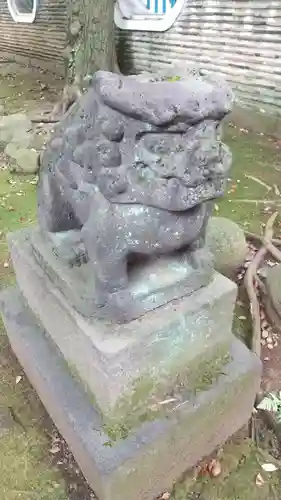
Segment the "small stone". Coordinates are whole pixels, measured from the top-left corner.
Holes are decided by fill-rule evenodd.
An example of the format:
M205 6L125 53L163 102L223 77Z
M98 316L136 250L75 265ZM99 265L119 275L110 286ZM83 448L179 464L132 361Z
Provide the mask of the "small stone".
M35 174L38 170L39 167L38 162L38 153L33 149L19 149L15 155L14 157L17 164L15 168L17 172L27 174Z
M243 265L248 252L248 248L243 230L238 225L232 221L222 217L211 217L207 226L206 243L210 251L214 257L214 267L219 272L230 278L234 278L238 269ZM247 263L245 265L247 268Z
M266 345L266 341L263 339L261 339L261 345L264 346Z
M261 335L262 339L267 339L269 334L267 330L262 330L262 331Z
M32 123L27 116L23 113L17 113L10 115L0 117L0 144L2 145L2 149L4 149L6 144L13 142L20 143L26 145L27 140L28 142L29 133L32 128Z
M80 9L80 5L77 3L73 3L72 8L72 13L75 14L79 14Z
M70 28L70 32L72 36L77 36L79 33L81 28L81 24L80 24L79 20L75 20L75 21L71 23Z
M268 344L267 347L269 350L272 350L274 346L272 345L274 344Z
M162 495L161 499L164 500L169 500L171 496L172 495L168 492L166 492Z
M272 344L273 342L273 341L272 337L269 337L268 335L267 342L268 344Z
M62 52L62 55L65 60L69 60L71 56L72 49L70 45L67 45Z

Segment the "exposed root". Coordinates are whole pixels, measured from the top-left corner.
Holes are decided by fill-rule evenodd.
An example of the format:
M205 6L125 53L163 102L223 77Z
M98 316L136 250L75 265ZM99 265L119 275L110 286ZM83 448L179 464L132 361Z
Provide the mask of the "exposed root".
M61 99L54 107L52 111L48 116L36 117L30 120L34 123L57 123L61 121L66 115L70 110L75 103L80 99L82 93L78 84L74 83L73 85L66 85L63 90Z
M275 241L280 245L280 241L273 239L273 226L279 212L275 212L269 219L266 225L264 236L260 237L251 233L246 233L246 237L252 241L257 241L262 244L249 265L245 275L244 281L247 293L249 298L253 329L252 330L251 350L260 358L261 356L261 329L260 306L258 294L255 283L263 296L266 292L264 285L259 278L257 274L259 268L267 254L270 253L273 258L279 262L281 262L281 251L274 245ZM262 414L268 427L274 430L279 440L280 440L280 434L273 415L268 411L262 410ZM254 440L256 438L255 425L255 417L254 414L250 422L250 434ZM256 396L255 406L257 407L264 397L263 391L261 389Z
M248 240L259 245L264 243L264 236L259 235L251 232L245 231L244 233L247 240ZM272 240L272 244L277 247L281 247L281 239L273 238Z
M260 358L261 352L260 342L261 340L261 331L260 308L256 290L255 287L256 275L257 271L261 264L267 252L266 247L261 247L255 255L253 259L250 263L247 270L245 275L244 282L249 299L251 316L252 320L253 330L251 342L251 348L254 353Z
M255 286L256 279L258 270L265 257L268 252L268 247L273 243L271 243L273 236L273 226L279 212L275 212L269 219L266 225L263 244L250 263L245 275L244 281L247 293L249 298L253 329L251 347L252 351L260 358L261 354L261 331L260 308L259 302Z
M265 240L265 243L264 243L267 250L277 262L281 262L281 251L276 248L276 246L270 241Z

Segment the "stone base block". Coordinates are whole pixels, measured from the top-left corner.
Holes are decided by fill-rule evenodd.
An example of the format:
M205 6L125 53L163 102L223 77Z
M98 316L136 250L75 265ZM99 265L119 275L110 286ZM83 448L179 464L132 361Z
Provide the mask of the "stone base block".
M205 255L205 265L196 269L192 266L188 252L178 252L172 255L151 256L132 266L128 266L128 288L134 300L134 307L127 309L124 313L123 317L130 321L173 300L189 295L209 283L212 278L213 268L211 255ZM57 288L61 290L70 304L80 313L86 317L109 318L112 311L111 306L96 307L95 282L92 272L92 265L88 262L78 266L69 265L65 260L58 258L52 240L58 242L58 237L63 245L63 238L71 238L71 247L75 248L75 237L79 239L78 247L81 242L75 232L60 233L55 235L47 235L39 227L26 230L29 235L34 254L41 266L51 278ZM115 298L118 302L119 292L115 292Z
M239 340L234 340L230 353L231 358L222 373L212 385L189 400L183 401L172 409L168 418L158 418L153 421L145 422L118 441L112 441L110 432L106 433L100 416L82 388L71 375L68 366L55 345L36 321L35 317L25 303L18 289L10 289L2 293L0 300L4 321L12 347L31 382L34 386L47 410L69 445L86 478L100 500L152 500L163 491L172 487L174 481L204 456L210 454L213 450L247 422L252 410L255 396L260 384L261 368L260 362Z
M112 417L122 408L122 414L138 412L137 405L143 411L155 396L163 398L173 389L176 383L181 384L183 378L191 383L192 375L203 367L226 354L232 341L232 320L237 288L233 282L216 273L211 283L191 295L171 302L148 313L139 319L123 325L114 324L98 319L87 319L76 312L34 257L28 233L19 231L9 237L12 258L18 285L34 314L56 344L69 365L70 369L84 385L85 389L92 394L102 411Z

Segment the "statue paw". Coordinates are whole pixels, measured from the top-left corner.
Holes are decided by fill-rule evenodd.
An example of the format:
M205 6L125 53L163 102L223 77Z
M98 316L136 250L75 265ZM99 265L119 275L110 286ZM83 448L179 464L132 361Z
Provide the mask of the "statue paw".
M76 267L80 266L88 261L88 257L85 248L81 235L81 231L69 231L65 232L54 233L49 235L49 239L51 240L53 251L58 258L65 262L71 267Z

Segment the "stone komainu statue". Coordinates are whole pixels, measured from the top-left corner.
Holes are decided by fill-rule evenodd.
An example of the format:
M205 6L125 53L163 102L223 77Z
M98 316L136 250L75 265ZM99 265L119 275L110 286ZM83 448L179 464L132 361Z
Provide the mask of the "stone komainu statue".
M231 111L233 97L228 86L212 79L192 76L185 80L171 81L154 81L138 77L128 77L100 71L95 75L87 92L60 123L42 157L38 189L40 227L54 237L62 232L69 237L68 250L73 252L75 248L73 241L77 238L83 247L84 260L90 262L95 284L96 302L100 308L115 298L115 308L128 311L133 303L128 289L127 259L133 255L144 256L167 254L182 249L187 253L194 269L203 265L205 229L212 207L212 201L223 194L227 173L231 163L231 155L227 148L220 140L220 127L222 118Z

